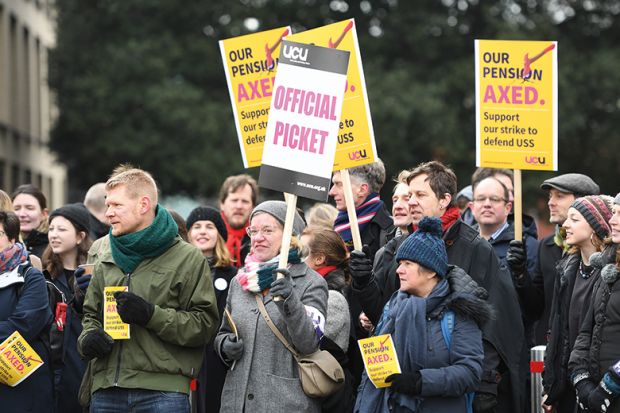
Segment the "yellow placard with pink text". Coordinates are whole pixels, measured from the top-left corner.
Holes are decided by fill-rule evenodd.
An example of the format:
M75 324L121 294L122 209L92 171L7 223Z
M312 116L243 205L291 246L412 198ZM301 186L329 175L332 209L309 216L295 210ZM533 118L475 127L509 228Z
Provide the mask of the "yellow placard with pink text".
M558 165L557 148L558 133L557 78L557 41L527 41L475 40L476 110L476 164L481 167L529 170L557 170Z
M386 383L385 380L389 375L401 373L401 370L391 334L385 334L383 335L370 337L365 339L357 340L362 356L367 375L376 388L381 388L390 387L392 383Z
M14 331L5 341L0 344L0 383L13 387L25 380L45 363L41 358L21 335L18 331Z
M291 35L286 40L342 50L350 52L347 80L338 133L338 140L333 169L334 171L351 168L374 162L377 156L377 152L361 57L354 19L346 20Z
M261 166L262 155L271 100L282 39L292 32L288 26L223 40L219 44L225 71L243 162L245 168Z
M108 286L104 288L104 331L115 340L122 340L130 338L130 325L123 322L117 310L117 303L113 293L128 291L128 286Z

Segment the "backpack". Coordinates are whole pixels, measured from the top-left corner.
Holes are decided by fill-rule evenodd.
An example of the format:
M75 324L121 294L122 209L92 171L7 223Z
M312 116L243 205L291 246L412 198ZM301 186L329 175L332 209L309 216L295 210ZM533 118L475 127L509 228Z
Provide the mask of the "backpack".
M451 347L452 332L454 328L455 320L455 316L454 311L450 310L446 310L443 315L441 321L441 329L444 340L449 352ZM473 404L475 392L469 392L464 395L466 402L467 409L467 413L473 413Z

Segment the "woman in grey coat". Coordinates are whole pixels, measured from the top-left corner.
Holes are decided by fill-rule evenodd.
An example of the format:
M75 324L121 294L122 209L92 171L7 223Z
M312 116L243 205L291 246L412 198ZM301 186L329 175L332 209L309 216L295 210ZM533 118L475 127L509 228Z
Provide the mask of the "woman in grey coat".
M319 340L324 330L327 305L327 286L323 278L300 261L296 237L303 231L303 219L296 213L287 269L277 269L283 234L283 228L286 212L286 204L281 201L268 201L260 204L252 211L248 233L251 238L251 252L246 259L245 265L231 283L227 301L227 308L235 324L237 333L228 321L224 320L215 341L214 347L222 360L229 368L221 398L221 412L321 412L321 400L308 397L302 390L296 360L268 327L258 308L256 297L261 299L270 317L278 329L298 352L305 355L317 351ZM285 277L276 280L276 272L284 273ZM276 296L280 297L280 301L273 301Z

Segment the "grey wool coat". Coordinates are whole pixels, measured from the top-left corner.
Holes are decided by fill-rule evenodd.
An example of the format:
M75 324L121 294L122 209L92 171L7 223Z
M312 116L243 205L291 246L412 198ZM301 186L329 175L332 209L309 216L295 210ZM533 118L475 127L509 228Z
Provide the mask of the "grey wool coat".
M232 281L227 300L227 306L237 327L238 333L244 344L243 356L237 361L233 370L228 370L221 398L221 412L275 412L321 412L320 400L309 398L303 391L300 383L297 364L293 356L268 327L257 306L254 293L243 290L236 277ZM294 285L294 293L285 300L280 310L270 293L262 298L270 318L285 337L301 354L309 354L318 350L318 337L311 319L306 312L306 307L315 309L325 321L328 292L326 283L320 275L302 263L294 265L289 269ZM215 350L225 364L228 364L221 351L223 341L233 335L229 323L224 319L214 343Z

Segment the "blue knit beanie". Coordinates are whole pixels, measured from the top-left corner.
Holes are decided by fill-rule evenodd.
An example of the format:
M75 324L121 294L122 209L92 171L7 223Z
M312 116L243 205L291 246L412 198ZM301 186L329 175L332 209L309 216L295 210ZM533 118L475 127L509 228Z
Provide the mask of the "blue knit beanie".
M419 222L417 230L402 243L397 252L396 261L407 260L415 262L435 272L442 278L446 275L448 268L448 261L447 254L444 242L442 238L442 228L440 219L433 217L425 217Z

